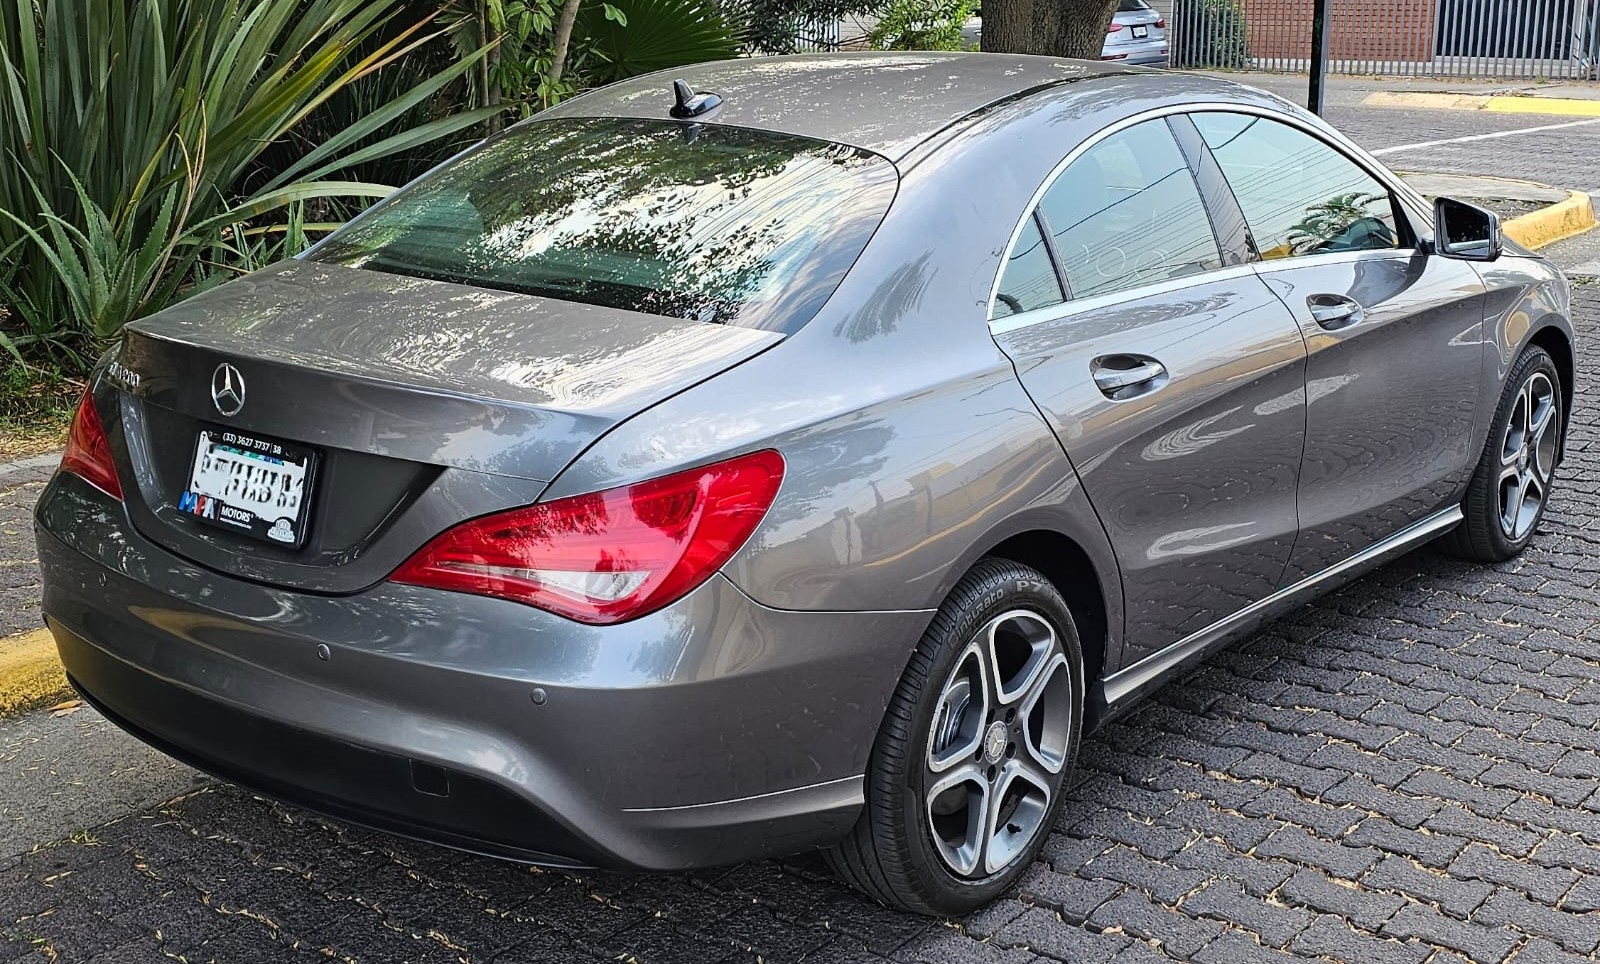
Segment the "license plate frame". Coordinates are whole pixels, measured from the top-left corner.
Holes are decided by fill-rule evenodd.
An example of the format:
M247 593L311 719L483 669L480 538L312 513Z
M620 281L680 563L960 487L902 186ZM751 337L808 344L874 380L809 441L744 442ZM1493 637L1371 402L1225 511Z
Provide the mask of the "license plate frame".
M201 523L280 548L299 549L306 543L319 459L315 449L255 433L248 433L205 423L197 429L184 487L176 503L179 512ZM277 510L261 497L262 487L285 481L284 497L294 489L297 475L299 496L290 513L286 507ZM243 488L220 492L216 462L203 464L202 459L220 452L226 460L244 468L242 473L229 473L228 482L238 481ZM261 473L253 479L249 476L252 467Z
M1149 29L1147 25L1135 25L1131 27L1132 39L1147 39L1149 34Z

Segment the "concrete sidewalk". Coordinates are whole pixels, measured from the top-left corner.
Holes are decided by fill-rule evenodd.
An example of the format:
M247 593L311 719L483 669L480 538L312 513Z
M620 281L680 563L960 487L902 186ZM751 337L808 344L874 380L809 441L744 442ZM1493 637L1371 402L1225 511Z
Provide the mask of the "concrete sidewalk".
M36 500L60 459L58 453L21 463L0 463L0 638L39 627L40 588L37 557L34 549L32 511Z
M109 818L156 804L211 781L123 732L87 706L58 712L40 711L0 722L0 834L0 867L39 845L105 822Z
M1480 204L1501 215L1503 232L1506 237L1529 249L1540 250L1555 242L1586 233L1597 225L1593 202L1589 194L1523 180L1495 177L1442 174L1407 173L1402 176L1417 191L1428 197L1447 196Z

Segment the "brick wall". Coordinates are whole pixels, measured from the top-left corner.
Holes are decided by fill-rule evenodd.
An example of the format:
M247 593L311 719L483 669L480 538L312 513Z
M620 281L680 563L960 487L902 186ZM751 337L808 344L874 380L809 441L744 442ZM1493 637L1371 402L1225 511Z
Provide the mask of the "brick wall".
M1330 57L1335 60L1427 61L1433 58L1436 0L1340 0L1330 5L1333 19L1330 28ZM1312 0L1242 0L1252 57L1309 59L1311 42Z

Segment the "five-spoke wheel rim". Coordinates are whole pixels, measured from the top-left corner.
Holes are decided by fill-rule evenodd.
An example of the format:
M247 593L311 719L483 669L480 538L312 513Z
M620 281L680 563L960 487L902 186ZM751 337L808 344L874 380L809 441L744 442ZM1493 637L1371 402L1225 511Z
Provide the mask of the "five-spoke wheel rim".
M923 802L935 847L948 868L961 878L978 878L998 873L1018 858L1043 830L1060 774L1067 763L1075 692L1059 634L1042 615L1018 608L991 619L963 649L940 694L929 733Z
M1540 516L1554 471L1559 437L1559 396L1549 377L1544 372L1534 372L1518 390L1501 445L1499 485L1499 519L1503 534L1513 542L1519 542L1528 536Z

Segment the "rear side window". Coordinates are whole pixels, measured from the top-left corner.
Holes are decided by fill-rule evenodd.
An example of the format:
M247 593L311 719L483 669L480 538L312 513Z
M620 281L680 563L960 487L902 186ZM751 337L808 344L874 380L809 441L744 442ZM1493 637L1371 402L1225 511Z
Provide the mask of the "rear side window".
M1104 138L1066 168L1044 196L1040 210L1053 238L1071 297L1082 298L1196 274L1222 267L1218 245L1193 177L1164 119L1155 119L1138 124Z
M1389 190L1348 157L1314 136L1289 125L1252 115L1220 112L1205 112L1190 115L1215 157L1242 210L1262 259L1271 260L1333 252L1395 248L1399 246L1396 216Z
M710 322L793 331L816 313L858 256L891 202L898 178L892 164L877 155L825 141L747 129L636 119L550 119L515 128L415 182L331 236L307 255L314 260Z
M993 316L998 317L1050 306L1064 301L1056 271L1035 219L1030 217L1025 223L1012 249L1002 273L996 296Z

